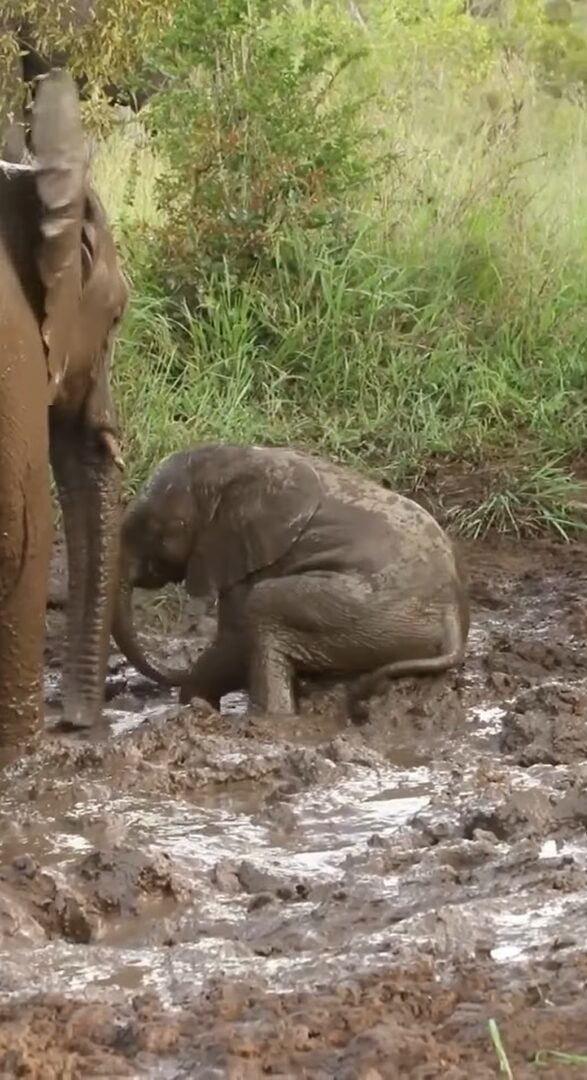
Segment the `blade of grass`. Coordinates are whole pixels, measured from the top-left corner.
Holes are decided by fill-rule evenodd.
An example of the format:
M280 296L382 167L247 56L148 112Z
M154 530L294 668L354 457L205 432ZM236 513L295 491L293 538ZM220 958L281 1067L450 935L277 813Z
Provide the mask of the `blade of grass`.
M500 1068L500 1073L509 1080L514 1080L514 1078L501 1037L498 1026L495 1020L492 1017L488 1022L488 1026L490 1037L494 1047Z
M554 1061L572 1065L587 1065L587 1055L574 1054L551 1050L539 1050L536 1054L532 1064L540 1066L549 1064Z

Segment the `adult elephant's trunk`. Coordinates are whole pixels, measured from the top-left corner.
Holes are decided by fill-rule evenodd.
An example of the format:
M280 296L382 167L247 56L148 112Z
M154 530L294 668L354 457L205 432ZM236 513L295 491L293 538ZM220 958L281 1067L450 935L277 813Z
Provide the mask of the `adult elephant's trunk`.
M117 645L129 661L144 675L159 684L168 687L181 685L189 673L189 669L169 669L156 666L149 661L141 646L134 626L132 610L133 578L128 559L122 550L120 558L118 593L115 601L112 633Z
M64 670L64 720L75 727L89 727L100 717L106 676L119 545L121 476L112 454L101 440L100 433L82 424L69 426L57 418L51 421L51 460L63 512L68 559L68 606L67 649Z

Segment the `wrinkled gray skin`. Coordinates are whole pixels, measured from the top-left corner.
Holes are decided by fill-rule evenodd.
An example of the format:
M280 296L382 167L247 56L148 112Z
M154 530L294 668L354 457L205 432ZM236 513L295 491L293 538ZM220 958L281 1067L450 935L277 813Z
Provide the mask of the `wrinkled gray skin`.
M355 719L360 715L359 702L373 691L383 677L440 672L462 662L469 628L468 595L453 545L429 513L414 502L335 465L295 451L222 444L207 444L166 458L124 514L121 541L121 583L112 630L117 644L138 670L164 684L181 686L180 701L202 698L217 708L224 693L247 688L252 707L277 715L295 712L294 680L296 673L327 673L358 676L350 695ZM165 670L150 663L143 653L132 625L132 588L161 588L167 582L184 582L190 596L218 598L218 629L215 641L200 655L190 672Z
M89 726L100 714L108 655L120 526L121 459L117 443L117 422L110 391L109 372L116 330L127 304L128 292L104 210L88 179L83 133L75 84L65 72L54 72L40 81L32 116L33 164L0 165L0 750L19 750L42 730L42 686L46 609L52 537L49 462L53 468L63 513L68 555L68 625L64 683L64 717L73 726Z

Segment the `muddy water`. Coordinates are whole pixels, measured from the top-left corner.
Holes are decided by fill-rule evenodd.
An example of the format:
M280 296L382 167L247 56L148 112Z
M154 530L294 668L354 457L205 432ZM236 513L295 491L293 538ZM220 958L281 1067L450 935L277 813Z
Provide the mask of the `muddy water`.
M113 653L104 726L89 739L52 732L43 751L9 771L0 807L0 1075L262 1076L457 1077L498 1075L485 1029L488 1015L499 1016L521 1077L535 1072L526 1062L548 1040L556 1050L587 1049L583 937L587 907L587 660L583 607L587 574L585 549L472 549L475 610L467 666L448 677L400 681L372 703L369 723L352 727L344 716L342 687L305 686L300 716L290 723L247 717L244 697L225 699L221 715L199 713L141 680ZM50 611L46 696L50 707L59 703L58 667L63 615ZM173 660L185 647L185 621L155 644Z

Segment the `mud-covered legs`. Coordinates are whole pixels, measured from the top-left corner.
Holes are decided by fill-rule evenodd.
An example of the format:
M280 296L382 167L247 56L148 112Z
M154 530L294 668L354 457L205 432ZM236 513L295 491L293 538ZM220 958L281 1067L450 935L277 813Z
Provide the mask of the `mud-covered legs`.
M198 660L180 695L183 702L197 695L217 706L221 696L235 689L247 689L252 708L269 713L291 715L295 710L295 678L298 673L330 673L352 678L390 664L399 664L398 674L409 674L410 664L416 672L426 670L426 661L440 658L445 650L447 600L440 595L426 600L410 594L398 594L397 585L389 590L384 574L370 577L347 574L317 572L260 581L222 601L217 638Z
M381 627L371 608L373 590L371 584L355 576L332 573L309 573L302 575L267 580L257 583L251 591L246 607L247 640L250 652L249 671L249 696L253 707L271 713L288 715L295 711L294 679L297 672L360 671L377 663L382 648Z

